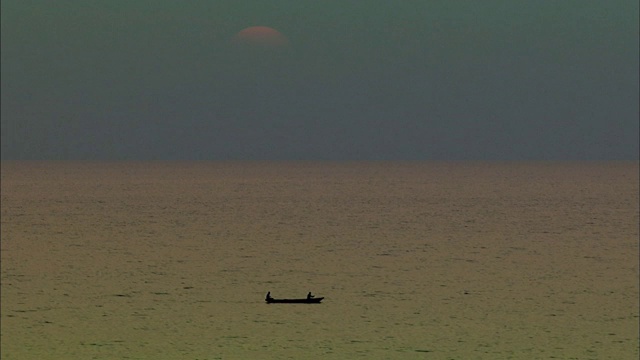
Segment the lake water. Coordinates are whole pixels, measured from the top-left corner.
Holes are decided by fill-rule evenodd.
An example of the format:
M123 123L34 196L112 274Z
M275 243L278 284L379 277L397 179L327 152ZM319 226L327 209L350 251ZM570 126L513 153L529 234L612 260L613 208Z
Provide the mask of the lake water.
M639 237L638 162L570 163L180 163L2 162L1 356L3 360L94 359L633 359L639 356ZM322 304L264 304L267 290L275 297L303 297L310 291L325 298Z

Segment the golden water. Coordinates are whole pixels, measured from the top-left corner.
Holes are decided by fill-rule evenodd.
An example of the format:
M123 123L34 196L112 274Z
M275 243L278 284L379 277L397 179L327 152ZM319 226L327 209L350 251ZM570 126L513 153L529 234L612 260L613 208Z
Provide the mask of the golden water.
M3 360L54 359L427 359L534 359L538 358L627 359L638 358L638 163L120 163L2 162L2 227L1 355ZM304 297L309 291L326 298L321 305L263 303L267 290L275 297Z

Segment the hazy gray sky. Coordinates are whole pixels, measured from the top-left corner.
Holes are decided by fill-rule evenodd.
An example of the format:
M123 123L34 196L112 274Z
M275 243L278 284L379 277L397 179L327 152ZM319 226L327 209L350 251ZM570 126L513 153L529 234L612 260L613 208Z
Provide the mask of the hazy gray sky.
M76 159L311 160L585 160L638 159L639 71L638 0L390 1L219 0L215 1L43 1L9 0L1 2L1 108L1 159ZM292 48L279 52L239 51L230 44L234 34L254 24L273 27L288 37Z

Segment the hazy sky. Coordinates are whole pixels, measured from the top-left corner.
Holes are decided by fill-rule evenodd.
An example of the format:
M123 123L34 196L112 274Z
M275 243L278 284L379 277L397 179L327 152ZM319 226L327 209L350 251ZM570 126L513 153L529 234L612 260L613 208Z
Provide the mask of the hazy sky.
M3 0L1 12L1 159L224 160L247 159L264 160L587 160L638 159L639 71L638 0L586 0L354 1L255 0L175 1L160 0L48 1ZM288 36L292 47L285 52L237 51L230 42L236 32L253 25L270 26Z

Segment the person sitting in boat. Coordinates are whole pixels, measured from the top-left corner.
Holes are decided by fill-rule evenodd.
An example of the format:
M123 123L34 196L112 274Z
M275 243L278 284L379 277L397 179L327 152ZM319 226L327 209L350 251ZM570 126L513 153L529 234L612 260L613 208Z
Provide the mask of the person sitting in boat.
M313 298L314 298L314 294L313 296L311 292L309 292L307 296L308 301L309 300Z
M272 299L271 294L270 296L270 291L269 291L266 296L265 300L267 300L267 301Z

